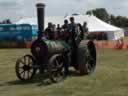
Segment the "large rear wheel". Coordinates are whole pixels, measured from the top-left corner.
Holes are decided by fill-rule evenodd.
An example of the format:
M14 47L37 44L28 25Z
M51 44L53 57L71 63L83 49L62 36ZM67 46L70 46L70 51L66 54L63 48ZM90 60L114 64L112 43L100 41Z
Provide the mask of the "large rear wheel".
M94 72L96 68L96 49L94 43L91 41L90 41L86 43L86 47L85 45L80 45L83 46L79 48L78 51L78 64L79 68L78 66L80 73L81 74L89 74Z

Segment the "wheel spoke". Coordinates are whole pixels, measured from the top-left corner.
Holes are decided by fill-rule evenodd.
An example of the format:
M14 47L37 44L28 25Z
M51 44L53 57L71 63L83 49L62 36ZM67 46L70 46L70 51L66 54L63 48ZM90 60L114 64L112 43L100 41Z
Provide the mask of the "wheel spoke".
M22 71L20 74L21 78L26 79L26 71ZM27 79L29 79L28 76Z
M19 63L25 65L26 65L24 61L20 60Z
M64 67L63 66L63 62L61 62L58 68Z
M28 65L33 65L33 61L29 58L28 59Z
M22 69L23 69L23 65L21 68L20 66L17 68Z
M22 74L26 71L24 69L20 74Z
M28 65L32 64L29 62L31 61L29 57L28 60Z
M29 77L30 70L27 71L28 75L27 73L28 77L27 76L28 80L30 76Z
M31 59L27 56L25 56L24 59L25 64L28 65L29 65L29 60Z
M19 74L22 74L23 70L24 72L25 70L21 68L19 69L18 70Z
M23 77L25 80L25 70L23 73Z
M24 56L24 63L26 66L26 56Z
M58 60L55 60L55 62L57 66L55 67L60 68L63 66L63 62L59 62Z
M58 68L59 64L58 60L55 60L55 62Z

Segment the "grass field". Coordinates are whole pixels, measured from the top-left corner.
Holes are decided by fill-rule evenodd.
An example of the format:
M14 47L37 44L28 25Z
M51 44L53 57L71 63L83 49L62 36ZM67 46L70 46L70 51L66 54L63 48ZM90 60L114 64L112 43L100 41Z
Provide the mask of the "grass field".
M97 65L96 72L88 76L76 76L72 75L62 82L57 84L48 84L44 81L42 77L35 77L35 80L32 81L28 83L22 82L18 80L15 74L15 62L17 58L26 54L29 53L29 49L0 49L0 96L128 96L128 61L127 63L128 57L128 50L106 50L108 49L101 50L97 50Z

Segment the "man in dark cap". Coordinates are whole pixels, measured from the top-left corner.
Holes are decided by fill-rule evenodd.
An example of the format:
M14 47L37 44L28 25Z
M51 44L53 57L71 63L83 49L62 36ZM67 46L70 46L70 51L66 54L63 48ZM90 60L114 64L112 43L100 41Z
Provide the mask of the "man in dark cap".
M49 40L54 39L54 32L53 25L50 21L48 24L48 26L45 30L45 34L48 40L49 39L51 39Z
M68 19L67 21L65 18L64 23L61 28L62 28L62 31L64 31L64 39L68 44L69 36L69 28Z
M77 51L77 45L75 39L77 35L77 30L78 32L77 28L78 28L76 23L75 22L74 17L70 17L69 31L71 36L70 35L71 40L72 52L71 58L72 60L71 61L73 62L71 62L73 65L76 64L77 60L76 62L77 58L76 59Z
M68 27L68 20L64 20L64 25L62 25L63 30L64 29L67 29Z

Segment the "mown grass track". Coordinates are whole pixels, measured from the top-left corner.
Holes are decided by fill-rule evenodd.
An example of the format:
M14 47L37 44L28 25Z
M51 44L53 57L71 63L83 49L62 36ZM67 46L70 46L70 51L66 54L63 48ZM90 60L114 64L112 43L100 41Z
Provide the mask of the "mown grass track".
M72 75L67 78L63 82L55 84L50 84L46 82L45 83L43 79L41 76L37 77L37 75L32 81L28 82L22 82L18 80L15 74L15 65L16 59L30 52L30 50L28 49L0 49L0 96L128 96L128 50L117 50L105 49L101 49L97 50L97 63L96 72L90 75L86 76L76 76Z

